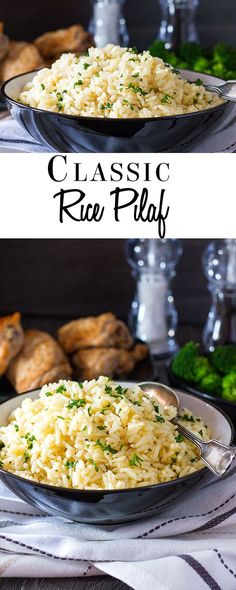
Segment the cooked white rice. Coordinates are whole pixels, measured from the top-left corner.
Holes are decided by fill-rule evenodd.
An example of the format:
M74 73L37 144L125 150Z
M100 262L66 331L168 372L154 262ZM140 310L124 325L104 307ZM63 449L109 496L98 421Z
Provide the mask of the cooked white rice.
M172 480L194 472L203 466L195 446L179 435L175 426L169 421L176 415L176 410L172 407L164 411L162 407L157 405L155 398L151 400L144 395L139 387L124 389L105 376L82 384L66 381L43 386L39 398L34 401L28 398L11 414L8 426L0 428L0 463L2 467L25 478L48 484L70 488L89 489L123 489ZM209 438L209 433L201 418L195 418L186 408L183 412L183 424L205 439Z
M223 102L217 95L210 92L201 84L190 83L182 79L178 73L161 59L151 56L148 50L138 55L133 49L122 48L111 44L102 49L90 47L88 55L79 57L71 53L62 55L51 67L40 70L26 86L20 95L19 101L27 105L45 110L73 115L96 117L125 118L137 118L159 117L200 111L218 105Z

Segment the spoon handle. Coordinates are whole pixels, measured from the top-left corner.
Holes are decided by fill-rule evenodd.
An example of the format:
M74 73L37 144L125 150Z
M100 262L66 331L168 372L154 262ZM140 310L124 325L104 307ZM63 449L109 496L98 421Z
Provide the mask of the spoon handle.
M230 447L223 444L219 442L214 440L204 441L197 436L196 434L182 426L177 419L173 419L173 421L177 426L180 433L196 445L199 449L201 458L207 466L214 474L218 476L222 476L230 465L232 461L236 455L236 447Z

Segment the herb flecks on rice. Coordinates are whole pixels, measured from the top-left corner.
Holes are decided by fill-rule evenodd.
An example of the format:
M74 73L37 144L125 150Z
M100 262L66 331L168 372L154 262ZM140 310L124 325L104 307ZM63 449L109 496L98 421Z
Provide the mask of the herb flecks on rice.
M19 101L30 106L49 111L78 116L118 118L139 118L158 117L196 112L219 105L223 102L217 95L207 91L199 79L194 84L182 79L177 71L159 58L152 57L148 50L137 54L131 49L123 48L111 44L102 49L96 48L89 48L88 55L78 57L72 53L64 54L49 68L44 68L37 73L20 94Z
M11 472L28 479L43 483L70 488L89 489L123 489L165 482L195 472L203 466L195 446L180 435L171 420L176 414L176 410L173 406L166 410L152 398L146 397L138 386L124 388L105 376L98 379L81 383L69 381L62 381L44 386L37 400L25 399L20 407L11 414L8 426L0 428L0 466ZM194 416L185 408L182 412L182 422L205 439L209 438L209 433L201 418Z

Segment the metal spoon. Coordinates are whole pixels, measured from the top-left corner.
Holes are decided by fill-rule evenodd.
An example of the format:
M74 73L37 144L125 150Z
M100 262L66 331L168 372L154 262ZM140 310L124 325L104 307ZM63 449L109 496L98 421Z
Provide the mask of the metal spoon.
M204 86L208 91L217 93L221 98L234 102L236 102L236 80L230 80L218 86L208 85Z
M201 439L194 433L190 431L180 424L177 418L173 418L172 421L178 427L178 431L197 446L200 452L200 456L202 460L213 473L218 476L222 476L230 465L236 454L236 447L231 447L223 444L215 440L210 440L206 442ZM176 392L167 386L156 382L140 382L138 385L147 396L155 396L161 405L165 408L173 405L178 411L180 408L180 401Z

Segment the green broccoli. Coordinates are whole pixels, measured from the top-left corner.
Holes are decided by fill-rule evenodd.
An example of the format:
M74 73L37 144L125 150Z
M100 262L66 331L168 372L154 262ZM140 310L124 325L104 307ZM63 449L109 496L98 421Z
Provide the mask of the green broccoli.
M226 374L236 370L236 345L230 344L229 345L219 346L211 354L210 358L210 362L216 371L218 371L221 373Z
M155 40L149 48L149 50L152 56L154 57L158 57L162 59L166 62L169 63L169 61L170 55L168 51L165 47L165 43L163 41Z
M209 362L207 358L199 355L195 358L194 363L193 371L194 377L193 381L197 383L200 381L206 376L213 372Z
M236 403L236 371L234 371L225 376L222 381L222 398L225 400Z
M172 362L171 368L174 373L178 376L188 381L195 381L195 361L198 356L199 346L197 343L190 341L183 347L179 351L176 355Z
M196 43L192 42L185 42L187 43L182 43L179 48L178 55L181 61L187 62L189 65L193 65L202 55L202 49L200 45Z
M205 391L216 395L221 395L222 389L222 378L216 373L212 372L207 374L202 378L198 384L199 387Z
M210 61L206 58L202 56L201 55L193 64L193 70L198 72L202 72L211 73Z

